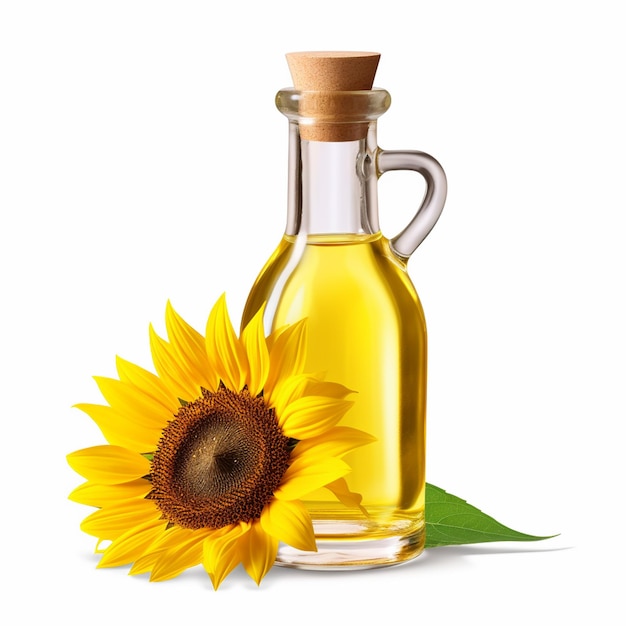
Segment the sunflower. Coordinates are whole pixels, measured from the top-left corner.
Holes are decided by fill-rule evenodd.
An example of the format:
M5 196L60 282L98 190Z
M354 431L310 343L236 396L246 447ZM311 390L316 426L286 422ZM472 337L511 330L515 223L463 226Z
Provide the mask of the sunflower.
M77 451L67 456L70 467L87 480L68 496L76 502L98 508L81 523L81 530L97 538L96 552L102 554L98 567L130 565L130 574L150 573L150 581L170 580L188 568L203 564L215 589L240 562L257 585L273 565L280 541L303 551L317 550L312 521L302 498L316 489L327 487L345 506L360 507L361 496L349 490L345 477L351 469L341 456L373 439L362 431L337 425L354 402L346 398L353 392L339 383L325 381L323 375L304 372L306 352L306 320L278 329L266 338L263 328L263 307L238 336L232 327L223 294L210 312L205 337L188 325L168 302L165 315L167 339L160 338L150 326L150 346L156 374L117 357L118 379L94 377L108 405L76 404L95 421L108 443Z

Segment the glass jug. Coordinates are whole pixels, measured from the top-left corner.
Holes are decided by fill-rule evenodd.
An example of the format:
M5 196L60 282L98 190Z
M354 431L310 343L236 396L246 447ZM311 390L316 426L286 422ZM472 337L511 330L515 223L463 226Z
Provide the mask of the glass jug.
M406 561L417 556L424 546L425 430L427 355L426 325L421 304L407 271L407 260L434 226L443 208L446 194L446 176L436 160L419 151L387 151L377 147L376 120L391 104L387 91L371 88L379 56L374 53L319 53L287 54L295 87L277 92L276 106L289 119L289 174L287 226L281 241L254 283L243 312L242 328L265 302L265 332L307 317L308 338L307 371L326 372L326 377L355 391L355 403L340 423L371 433L377 440L348 454L345 459L353 471L346 477L350 490L362 495L361 507L345 506L328 489L310 494L305 501L313 521L318 552L305 552L280 545L276 564L311 569L376 567ZM415 170L426 179L426 195L410 224L391 240L379 232L376 180L390 170Z

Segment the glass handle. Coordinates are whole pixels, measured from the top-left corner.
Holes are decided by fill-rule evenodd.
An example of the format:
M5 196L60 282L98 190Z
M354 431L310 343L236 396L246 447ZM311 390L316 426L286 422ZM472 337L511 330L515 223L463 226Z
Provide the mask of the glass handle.
M393 151L379 150L377 162L379 175L395 170L409 170L418 172L423 176L426 182L426 190L422 203L410 223L396 236L390 240L391 249L401 258L408 259L431 231L441 214L445 203L447 192L447 182L445 173L438 161L428 154L418 151Z

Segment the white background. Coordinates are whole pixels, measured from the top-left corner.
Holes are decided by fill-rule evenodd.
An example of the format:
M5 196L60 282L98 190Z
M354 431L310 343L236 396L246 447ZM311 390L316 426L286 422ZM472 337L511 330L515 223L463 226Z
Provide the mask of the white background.
M309 2L7 1L0 3L0 175L2 423L1 436L2 622L14 624L54 621L65 624L280 623L457 623L464 619L485 624L623 623L623 561L625 310L624 302L625 116L626 40L618 1L326 1ZM291 84L284 52L314 49L375 50L383 53L375 84L390 91L394 103L379 123L379 144L387 149L421 148L441 160L449 179L449 198L441 220L408 265L426 311L430 334L428 480L464 498L513 528L533 534L561 533L558 538L535 544L497 544L430 550L410 565L377 571L325 573L273 569L259 588L239 570L215 594L201 568L159 585L127 576L127 568L97 571L92 539L78 529L89 510L66 499L80 479L65 462L67 452L103 442L98 430L73 404L102 401L91 375L114 375L115 354L149 368L148 323L162 331L166 300L201 331L212 303L225 291L236 322L251 283L283 232L286 210L287 121L274 108L274 92ZM381 222L391 236L408 220L421 194L419 177L388 173L380 182Z

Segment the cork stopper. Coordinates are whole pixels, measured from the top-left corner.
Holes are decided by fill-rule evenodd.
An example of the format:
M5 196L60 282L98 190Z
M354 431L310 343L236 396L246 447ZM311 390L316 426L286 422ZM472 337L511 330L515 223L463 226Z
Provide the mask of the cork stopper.
M379 53L369 52L327 51L329 52L293 52L286 55L295 89L304 92L300 104L300 114L310 122L300 126L300 134L303 139L317 141L349 141L364 138L367 134L368 122L353 122L361 112L364 120L367 112L363 107L364 100L345 92L366 91L371 90L380 57ZM349 117L352 121L346 122Z

